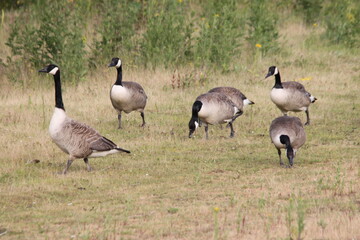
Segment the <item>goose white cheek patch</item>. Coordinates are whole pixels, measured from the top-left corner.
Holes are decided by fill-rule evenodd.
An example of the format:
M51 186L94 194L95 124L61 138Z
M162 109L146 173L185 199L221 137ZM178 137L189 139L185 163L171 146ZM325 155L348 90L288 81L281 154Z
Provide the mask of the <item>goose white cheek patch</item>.
M118 63L116 64L116 68L119 68L121 65L121 60L118 60Z
M279 74L278 73L278 68L276 67L273 75Z
M199 124L196 120L195 122L195 127L197 128L195 128L196 130L199 126Z
M54 68L49 72L50 74L55 75L59 69L57 68L59 67L56 67Z

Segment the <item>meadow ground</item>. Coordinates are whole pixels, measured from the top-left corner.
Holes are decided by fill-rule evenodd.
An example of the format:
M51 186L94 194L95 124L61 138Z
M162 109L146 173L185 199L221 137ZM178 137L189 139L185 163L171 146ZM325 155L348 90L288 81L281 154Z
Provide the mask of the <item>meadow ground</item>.
M100 69L77 86L63 84L64 107L70 117L88 124L124 148L133 151L130 155L121 154L89 160L95 171L88 173L82 160L76 160L65 177L58 174L66 164L67 156L52 143L47 130L54 106L54 90L52 76L39 74L35 82L25 88L18 85L4 84L0 89L1 110L0 115L0 228L7 231L0 239L360 239L360 65L360 57L343 51L329 48L310 48L302 38L309 33L302 25L291 25L286 28L285 55L260 59L230 74L209 73L203 85L193 82L189 88L172 88L173 71L159 69L155 71L139 69L128 70L124 62L124 80L136 81L142 84L149 98L145 114L148 125L143 129L139 112L123 116L123 130L117 130L117 118L109 99L109 90L115 78L115 69ZM305 85L306 89L319 99L310 108L311 125L306 127L307 141L297 154L293 169L280 168L276 150L270 141L268 130L271 121L281 115L268 96L275 79L264 80L269 65L278 65L283 80L296 80ZM204 129L200 128L193 139L187 138L192 103L197 96L213 87L226 85L239 88L257 104L246 107L245 112L234 124L236 136L229 140L229 129L216 126L209 126L209 140L204 140ZM194 69L179 69L180 81L184 81L184 75ZM306 117L304 112L289 114L297 116L304 122ZM36 165L34 159L41 160Z

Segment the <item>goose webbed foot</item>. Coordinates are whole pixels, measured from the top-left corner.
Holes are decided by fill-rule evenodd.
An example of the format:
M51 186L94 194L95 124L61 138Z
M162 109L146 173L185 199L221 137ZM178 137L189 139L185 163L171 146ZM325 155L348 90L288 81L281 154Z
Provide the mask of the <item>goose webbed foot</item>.
M69 159L67 162L66 166L62 173L64 176L67 172L67 171L71 165L73 161L72 159Z
M84 161L87 167L87 171L90 172L93 170L89 164L88 158L84 158Z
M142 123L141 127L145 127L146 125L145 118L144 117L144 113L142 112L140 113L142 118L143 123Z
M121 116L122 118L121 114L118 114L118 129L122 129L121 120Z

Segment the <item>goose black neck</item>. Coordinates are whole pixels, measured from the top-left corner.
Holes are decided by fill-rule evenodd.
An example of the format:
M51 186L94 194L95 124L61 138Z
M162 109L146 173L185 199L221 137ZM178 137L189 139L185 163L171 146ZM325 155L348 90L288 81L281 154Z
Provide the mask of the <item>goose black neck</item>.
M198 113L201 109L202 105L203 105L201 101L195 101L192 108L192 117L194 118L198 118Z
M60 78L60 71L59 69L55 75L54 74L55 90L55 107L58 108L63 109L65 111L63 102L62 97L61 83Z
M117 78L115 84L116 85L121 85L122 87L122 67L121 65L118 69L117 67Z
M281 81L280 73L278 72L275 76L275 84L273 88L283 88Z

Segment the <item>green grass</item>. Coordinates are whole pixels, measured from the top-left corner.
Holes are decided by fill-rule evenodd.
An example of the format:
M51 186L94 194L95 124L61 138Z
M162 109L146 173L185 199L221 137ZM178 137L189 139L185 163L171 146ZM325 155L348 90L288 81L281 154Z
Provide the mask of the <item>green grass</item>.
M229 74L209 73L207 81L183 89L171 87L173 70L129 70L124 62L124 80L136 81L142 84L149 98L145 114L148 124L143 130L139 112L123 116L123 130L117 130L117 118L109 99L109 89L115 78L113 69L101 69L76 86L64 83L63 94L65 107L70 117L88 124L124 148L133 151L130 155L121 154L89 160L95 171L88 173L82 160L75 161L66 176L57 174L65 167L67 156L52 143L47 130L54 106L54 91L52 76L32 74L35 80L25 88L4 82L0 90L1 113L0 118L0 228L7 228L7 233L0 239L294 239L299 236L303 239L358 239L360 235L360 162L359 155L360 137L359 56L342 50L320 47L308 50L299 36L308 37L312 32L302 25L291 24L283 26L281 34L286 34L288 40L283 42L283 51L289 55L263 58L246 67ZM300 81L319 100L310 109L311 125L306 127L307 141L298 152L292 169L280 168L276 150L269 140L268 129L271 121L281 113L269 99L269 92L275 80L264 80L269 65L277 65L284 80L297 80L310 76L310 81ZM197 96L213 87L225 85L239 88L257 104L246 107L244 115L237 119L234 125L236 136L229 140L229 129L209 126L209 140L205 140L203 127L198 130L192 140L187 137L192 104ZM290 113L299 117L304 121L306 113ZM36 164L30 162L35 159L41 160ZM181 69L183 73L191 70ZM292 221L287 220L290 213Z

